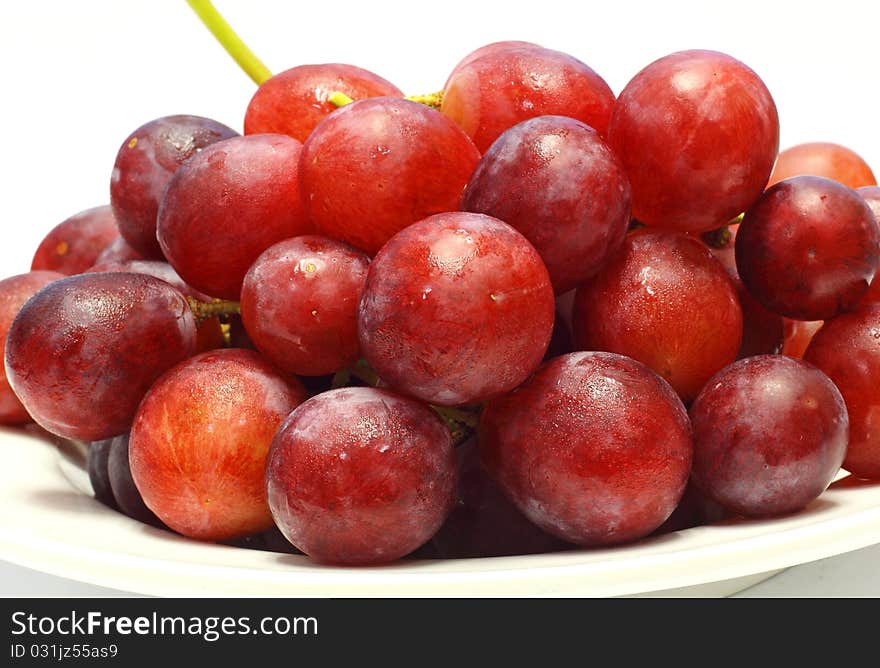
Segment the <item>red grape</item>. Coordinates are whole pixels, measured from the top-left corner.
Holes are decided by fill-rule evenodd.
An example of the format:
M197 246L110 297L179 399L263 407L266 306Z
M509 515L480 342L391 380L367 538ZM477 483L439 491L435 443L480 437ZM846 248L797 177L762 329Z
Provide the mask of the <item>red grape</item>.
M783 344L780 352L784 355L795 358L802 358L813 337L823 325L824 321L803 321L784 318L783 337Z
M290 137L274 134L258 134L229 139L207 147L182 165L169 182L159 210L158 236L162 249L170 264L188 284L214 297L238 300L246 272L259 255L271 245L286 238L309 233L313 230L299 195L297 162L302 148L301 144Z
M331 94L340 92L355 100L379 96L403 97L403 93L394 85L370 71L349 64L331 63L301 65L276 74L261 84L249 103L244 120L244 134L275 133L288 135L304 143L311 132L323 118L338 108L328 100Z
M669 382L686 403L694 398L708 378L735 359L741 346L742 332L742 313L734 287L723 266L699 240L678 232L643 228L627 235L622 248L601 273L578 289L573 312L573 321L576 345L581 349L611 351L632 357L646 364Z
M712 499L735 513L756 517L782 514L799 510L825 490L839 470L847 448L848 428L847 412L841 394L828 377L809 363L781 355L764 355L740 360L721 371L709 381L690 409L694 435L694 458L692 476L694 483Z
M587 65L567 54L533 45L523 47L494 49L456 68L444 87L441 110L470 136L479 150L484 152L504 131L522 121L542 115L564 115L581 121L595 129L601 135L605 134L614 101L614 95L607 83Z
M257 349L279 368L299 375L318 376L333 373L355 362L359 355L357 328L358 306L369 266L369 257L350 246L338 241L312 235L293 238L275 244L259 256L246 275L241 295L241 316L246 330Z
M445 87L449 82L460 70L468 65L472 62L484 56L513 49L528 48L544 49L540 45L525 41L509 40L490 43L478 48L468 54L457 63L447 79Z
M880 479L880 304L867 304L858 310L844 314L826 322L813 338L803 357L827 374L840 391L846 404L850 428L850 439L842 467L858 477Z
M738 272L750 293L769 309L791 319L815 321L827 319L854 307L865 293L880 264L880 226L866 202L854 191L830 179L812 176L797 176L770 187L745 214L737 235L735 249Z
M106 247L119 237L119 231L111 207L105 205L86 210L72 216L56 226L46 235L36 250L31 266L31 270L47 270L69 275L83 272L95 263L96 259Z
M142 255L136 251L127 243L123 237L118 236L108 245L101 251L95 260L93 266L96 265L114 262L123 262L129 260L139 260L144 259Z
M310 216L320 234L347 242L373 255L392 236L405 227L429 215L458 209L462 192L480 157L479 153L465 134L445 116L419 103L388 97L353 102L326 118L314 131L304 145L300 162L301 190Z
M621 92L613 111L608 130L608 142L621 158L631 184L633 216L644 224L687 231L703 231L718 228L745 210L763 192L778 152L779 122L774 101L761 79L741 62L727 55L713 51L691 50L668 55L650 64L636 75Z
M792 146L780 152L767 186L767 188L781 181L795 176L808 175L819 176L832 179L851 188L876 185L877 181L868 164L857 154L849 148L829 142L812 142Z
M138 128L126 138L119 149L111 176L110 193L111 204L121 234L132 247L144 256L162 258L162 253L156 238L156 229L158 209L166 185L180 164L210 144L237 135L234 130L213 120L196 116L178 115L155 119Z
M101 440L127 432L138 404L155 379L172 366L192 354L195 349L196 324L186 299L168 283L150 276L131 273L88 273L67 277L50 283L26 303L14 321L8 335L5 355L8 380L19 399L35 421L48 431L64 438L87 441Z
M603 545L634 540L656 530L672 513L685 490L692 457L691 435L686 410L670 386L641 363L621 355L599 352L581 352L558 357L545 364L518 389L489 403L482 414L478 433L483 462L518 508L541 528L568 541L583 545Z
M548 269L555 292L560 294L575 287L596 273L622 243L630 221L630 187L620 162L592 128L576 120L559 116L541 116L518 124L505 131L482 157L466 188L461 206L463 210L491 215L513 226L534 245Z
M292 544L318 561L345 564L370 564L395 560L418 548L436 532L453 506L456 482L455 456L450 434L436 413L419 402L382 389L353 387L332 390L307 400L288 417L273 441L266 472L269 502L276 524Z
M147 506L169 527L184 535L202 540L217 541L242 537L268 529L272 524L265 489L265 470L271 440L285 418L306 396L305 390L294 379L285 379L256 353L244 350L228 349L204 353L186 360L161 377L146 395L137 412L130 435L129 452L133 478Z
M480 214L454 212L434 215L401 231L386 244L371 264L361 302L358 328L362 354L383 380L397 390L437 405L472 404L515 388L539 365L550 340L554 319L554 298L547 271L533 247L515 229L496 219Z
M857 189L857 191L868 204L874 214L875 218L880 222L880 186L866 186ZM880 280L875 273L875 277L872 281L868 290L863 297L862 303L880 303Z
M48 271L33 271L0 280L0 354L5 358L7 335L14 320L25 303L36 293L51 282L63 278L64 274ZM10 386L5 368L0 368L0 424L19 424L31 422L32 419Z

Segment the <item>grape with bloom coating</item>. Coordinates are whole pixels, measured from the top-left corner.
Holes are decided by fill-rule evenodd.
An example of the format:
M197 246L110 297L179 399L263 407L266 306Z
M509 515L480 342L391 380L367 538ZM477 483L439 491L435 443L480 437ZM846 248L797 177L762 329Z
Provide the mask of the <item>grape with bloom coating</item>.
M489 403L481 416L478 434L483 463L522 512L541 528L568 541L583 545L604 545L634 540L653 532L670 516L685 491L692 455L690 427L684 406L669 385L640 362L613 353L579 352L552 359L516 390Z
M578 289L572 315L576 345L583 350L603 350L628 355L646 364L669 382L686 403L692 400L710 376L736 359L741 343L743 326L742 313L735 288L723 266L699 240L679 232L642 228L627 235L622 248L603 271Z
M7 335L14 320L23 306L34 294L53 281L63 278L63 274L51 271L33 271L9 277L0 281L0 354L5 360L5 354ZM5 368L0 370L0 424L23 424L33 420L9 385Z
M799 510L825 490L839 470L846 451L849 431L846 407L839 391L827 376L811 364L782 355L763 355L740 360L722 370L709 381L690 409L694 438L693 482L713 500L735 513L753 517L778 515Z
M604 136L615 98L608 84L586 64L567 54L533 45L492 49L467 63L458 65L444 87L441 110L470 136L480 151L485 151L504 131L522 121L542 115L562 115L580 120Z
M333 93L341 93L354 100L380 96L403 97L403 93L395 86L378 75L357 66L338 63L300 65L276 74L261 84L249 103L244 120L244 134L275 133L288 135L303 143L322 119L336 110L337 106L328 100Z
M479 402L518 386L541 362L553 330L555 300L547 271L534 248L516 230L495 218L475 213L451 212L429 217L399 232L383 247L370 266L359 310L358 333L363 356L388 386L436 405L457 405Z
M620 247L630 222L630 186L619 160L591 127L574 119L558 116L542 116L520 123L505 131L483 155L466 188L461 209L493 216L513 226L533 244L547 267L556 293L560 294L574 288L596 273Z
M300 198L297 162L302 149L300 142L284 135L258 134L234 138L213 144L183 164L169 182L159 210L158 235L162 249L169 262L184 280L195 288L214 297L238 301L245 274L259 255L271 245L283 239L312 232L312 227Z
M131 273L88 273L63 278L49 284L26 303L14 321L8 335L5 359L9 383L33 419L48 431L64 438L87 441L97 441L127 432L139 402L152 384L163 372L195 352L196 321L184 296L165 281L146 275Z
M298 375L319 376L333 373L355 362L359 355L357 328L358 306L369 266L369 257L345 243L314 235L308 235L282 241L272 246L259 256L246 274L241 295L241 317L246 330L257 349L279 368Z
M426 405L383 389L354 387L332 390L307 400L287 418L273 441L266 472L268 499L276 524L292 544L317 561L341 564L373 564L396 560L424 544L437 530L453 506L456 482L456 461L450 433L437 415Z
M129 452L132 476L147 506L169 527L185 536L212 541L229 540L270 529L272 522L265 491L265 470L271 440L285 417L307 397L305 390L295 379L283 377L254 351L226 349L204 353L186 360L161 377L146 395L137 412L130 435Z
M855 311L841 315L825 323L813 337L804 354L804 360L813 364L827 374L840 391L846 404L850 428L850 436L843 467L854 475L865 478L880 479L880 304L865 304Z
M761 79L741 62L725 54L712 51L692 50L668 55L648 65L626 85L615 105L608 128L608 142L622 160L631 185L633 216L644 224L686 231L704 231L718 228L744 211L763 191L777 155L779 138L779 121L774 101Z
M811 176L796 176L770 187L745 214L736 238L735 250L738 273L751 294L770 310L792 319L810 321L825 320L854 307L861 300L880 265L880 225L865 200L851 189L827 178Z
M117 154L111 177L110 202L122 236L136 251L147 257L162 258L162 252L156 237L157 214L164 190L171 177L182 163L208 145L239 134L230 128L211 119L188 115L176 115L158 118L139 127L124 140Z
M31 264L31 269L53 271L67 275L71 275L83 272L93 265L100 254L120 236L116 221L110 205L96 207L82 211L68 218L56 226L46 235L37 248Z
M448 117L419 103L390 97L380 97L350 103L322 121L304 144L299 167L302 197L319 234L347 242L373 255L392 236L405 227L429 215L457 209L462 192L481 155L471 141Z

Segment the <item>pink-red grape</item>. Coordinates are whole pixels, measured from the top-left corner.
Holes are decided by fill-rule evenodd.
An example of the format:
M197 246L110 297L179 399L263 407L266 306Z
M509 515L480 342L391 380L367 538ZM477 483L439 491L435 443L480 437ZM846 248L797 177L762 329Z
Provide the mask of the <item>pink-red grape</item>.
M46 235L37 248L31 264L31 269L53 271L69 275L83 272L95 263L97 258L106 247L119 237L119 231L111 207L107 205L85 210L74 215L57 225Z
M771 186L781 181L795 176L808 175L819 176L832 179L851 188L876 185L877 181L871 169L864 159L853 150L835 143L825 142L809 142L790 147L780 152L767 186Z

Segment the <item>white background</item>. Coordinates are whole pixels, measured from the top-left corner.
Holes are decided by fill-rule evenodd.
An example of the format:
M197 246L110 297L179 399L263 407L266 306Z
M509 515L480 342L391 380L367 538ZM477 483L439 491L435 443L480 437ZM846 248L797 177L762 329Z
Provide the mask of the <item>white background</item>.
M863 0L755 2L664 1L570 2L559 0L446 0L441 3L336 0L321 2L250 0L217 0L216 5L274 73L301 63L347 62L371 69L411 94L439 90L452 66L471 49L502 38L527 40L571 53L598 71L617 93L642 66L670 52L691 48L723 50L745 62L763 78L778 104L784 146L811 140L837 141L856 150L880 173L880 41L880 4ZM68 1L0 2L0 63L3 95L0 113L0 276L27 271L35 246L52 226L79 210L107 202L110 172L118 146L130 131L152 118L180 112L210 116L240 131L245 108L255 87L206 32L183 0Z

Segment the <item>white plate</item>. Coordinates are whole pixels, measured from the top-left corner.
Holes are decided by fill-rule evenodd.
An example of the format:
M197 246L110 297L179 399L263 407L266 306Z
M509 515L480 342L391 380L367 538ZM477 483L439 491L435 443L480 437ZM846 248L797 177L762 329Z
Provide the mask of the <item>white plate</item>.
M686 530L615 548L518 557L432 561L409 561L377 568L341 568L316 565L303 557L199 543L143 525L107 508L90 497L87 475L55 446L32 432L0 429L0 559L56 575L129 592L167 596L318 596L322 597L365 596L399 597L412 596L608 596L662 594L726 595L740 590L784 568L880 543L880 485L842 478L804 511L788 517L759 521L735 521Z

